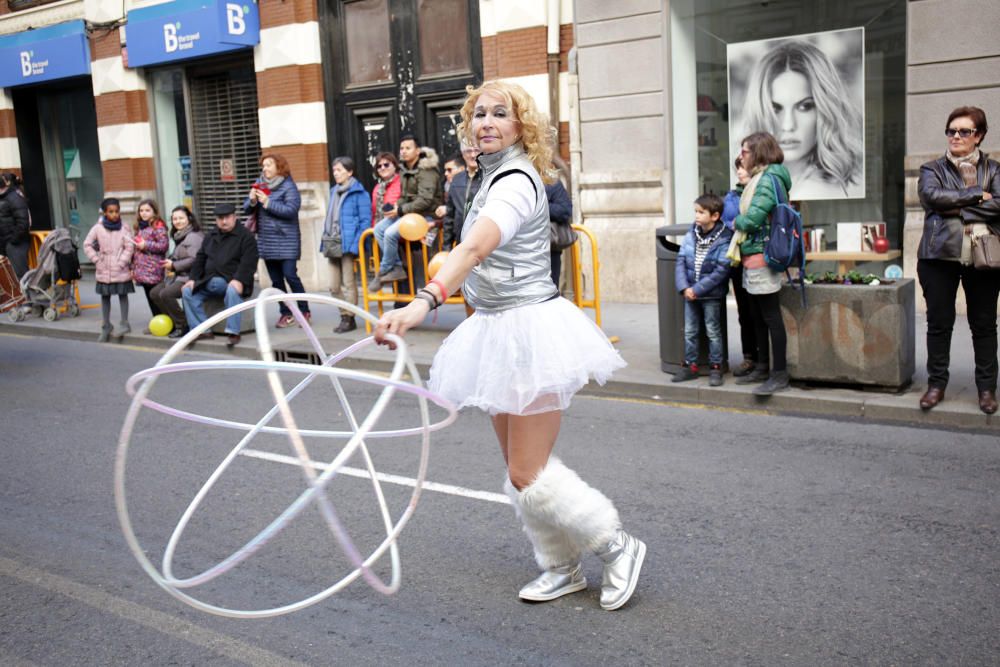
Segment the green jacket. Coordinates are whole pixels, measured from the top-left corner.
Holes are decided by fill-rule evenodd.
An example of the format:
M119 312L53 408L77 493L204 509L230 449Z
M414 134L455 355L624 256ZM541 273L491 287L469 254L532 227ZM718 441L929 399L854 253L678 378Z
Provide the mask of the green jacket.
M769 233L770 223L770 214L778 202L775 194L771 174L784 186L786 198L792 184L788 170L782 164L771 164L766 167L757 185L746 213L738 215L734 221L735 229L746 233L748 238L739 245L742 256L762 253L764 248L764 237Z
M400 215L415 213L426 216L433 216L436 208L443 201L441 178L438 171L439 157L432 147L422 147L420 157L414 168L410 169L403 164L400 165L401 185L401 196L397 203Z

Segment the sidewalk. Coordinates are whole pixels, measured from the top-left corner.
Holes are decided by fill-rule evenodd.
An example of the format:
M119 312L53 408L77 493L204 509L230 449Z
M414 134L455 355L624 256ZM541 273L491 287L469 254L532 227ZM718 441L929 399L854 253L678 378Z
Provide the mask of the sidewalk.
M628 364L603 387L592 384L585 389L589 394L640 399L669 404L692 404L771 413L818 415L874 421L907 423L957 430L1000 432L1000 413L988 417L979 410L974 382L970 332L965 317L958 317L953 338L951 372L946 401L930 412L923 413L917 403L926 386L926 352L923 345L924 317L917 313L916 373L912 385L899 395L848 389L796 387L763 400L751 395L752 385L736 385L729 374L723 387L708 387L707 378L672 385L670 375L660 371L657 305L608 303L602 305L602 327L609 337L618 336L617 348ZM95 342L101 325L99 308L85 308L77 318L64 315L55 323L31 316L21 323L12 323L5 314L0 316L0 333L68 338ZM412 356L425 373L441 340L465 317L463 307L452 305L441 308L437 320L407 334ZM328 353L366 336L363 326L345 336L331 333L340 319L336 310L317 304L312 322ZM130 297L130 320L134 331L124 343L166 350L175 341L141 334L151 315L141 289ZM311 351L301 330L294 327L282 330L271 329L273 344L288 360L307 359ZM198 352L236 355L257 359L256 336L248 333L233 351L226 350L224 338L196 343ZM372 370L388 370L391 358L385 351L367 348L343 365ZM729 300L729 358L735 362L742 358L735 304ZM99 304L92 275L87 274L79 286L82 304ZM112 304L112 321L117 321L117 303Z

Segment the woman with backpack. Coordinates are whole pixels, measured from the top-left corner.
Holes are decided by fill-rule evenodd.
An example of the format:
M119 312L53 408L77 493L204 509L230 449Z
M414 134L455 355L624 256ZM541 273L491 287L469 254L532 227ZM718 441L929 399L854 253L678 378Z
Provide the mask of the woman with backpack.
M770 214L777 207L781 194L786 201L792 184L788 170L783 165L784 155L775 137L767 132L756 132L742 140L740 158L751 177L740 198L739 213L734 221L734 227L738 234L734 236L734 242L739 244L744 287L750 296L757 344L756 367L748 374L736 379L737 384L763 383L752 390L756 396L769 396L790 386L786 366L787 336L780 310L779 293L782 282L782 273L769 267L764 258L764 240L769 232ZM777 188L784 190L779 195Z

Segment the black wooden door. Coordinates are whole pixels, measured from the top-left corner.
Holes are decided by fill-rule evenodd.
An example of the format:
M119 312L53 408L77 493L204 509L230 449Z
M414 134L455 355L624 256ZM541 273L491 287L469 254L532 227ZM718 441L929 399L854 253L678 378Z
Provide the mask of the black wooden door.
M455 131L459 109L465 97L465 86L482 82L482 60L479 27L478 0L320 0L320 14L326 95L328 142L330 157L345 155L352 157L358 166L356 175L369 189L374 182L373 168L378 151L398 152L399 136L412 132L420 144L434 147L443 158L459 149Z

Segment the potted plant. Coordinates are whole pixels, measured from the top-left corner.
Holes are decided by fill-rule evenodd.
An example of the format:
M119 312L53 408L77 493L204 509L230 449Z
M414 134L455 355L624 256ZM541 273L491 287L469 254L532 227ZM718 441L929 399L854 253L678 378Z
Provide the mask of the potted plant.
M915 288L913 279L885 280L873 275L852 271L842 276L831 273L819 275L810 274L805 277L806 304L804 308L799 290L786 285L781 289L780 300L788 338L787 354L789 372L793 380L859 385L898 390L909 384L915 371Z

